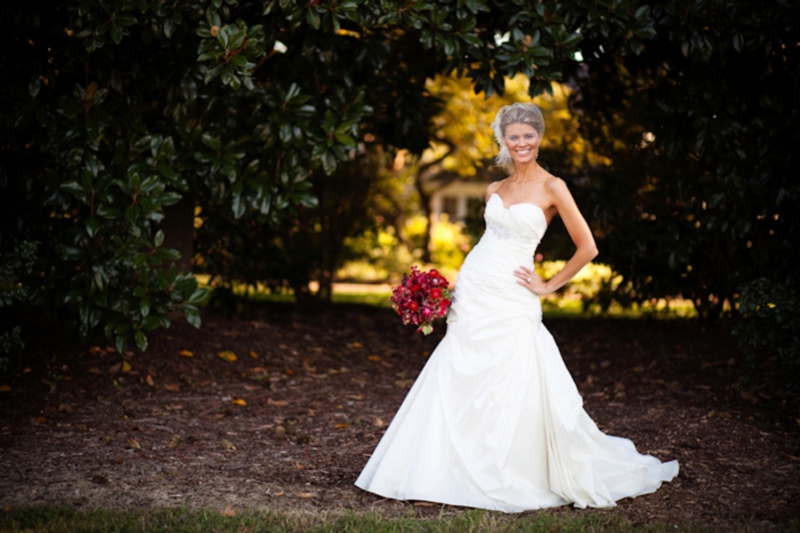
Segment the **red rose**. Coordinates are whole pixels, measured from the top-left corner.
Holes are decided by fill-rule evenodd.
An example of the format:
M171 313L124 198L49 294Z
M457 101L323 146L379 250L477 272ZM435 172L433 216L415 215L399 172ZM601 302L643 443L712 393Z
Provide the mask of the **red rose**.
M438 270L434 269L431 269L429 273L430 276L434 278L438 277L439 275L439 274Z
M409 287L411 291L411 292L415 292L419 291L420 287L419 284L413 284Z
M415 311L419 309L419 304L415 301L412 300L412 301L408 303L407 308L411 310L411 311Z
M430 294L432 298L437 299L441 297L442 293L441 289L437 288L435 288L431 290Z

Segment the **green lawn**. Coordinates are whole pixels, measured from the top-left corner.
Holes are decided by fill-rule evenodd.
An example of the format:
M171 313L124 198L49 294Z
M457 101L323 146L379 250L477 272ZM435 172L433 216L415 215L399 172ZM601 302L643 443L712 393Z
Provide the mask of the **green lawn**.
M611 307L605 315L596 307L583 311L580 299L574 297L543 297L542 304L545 317L586 317L605 316L615 318L638 318L642 317L663 318L693 318L696 314L691 302L679 300L661 300L653 304L648 303L625 308L617 305ZM386 308L390 307L391 289L389 285L351 284L335 284L332 299L334 303L362 304ZM247 292L243 284L234 284L234 293L258 301L293 302L295 296L288 290L278 293L272 292L260 285L254 289L251 286ZM208 276L198 275L198 280L201 286L208 287Z
M550 513L543 512L514 515L475 510L465 511L452 515L420 519L415 517L416 510L410 506L406 516L388 518L376 513L287 511L235 512L235 516L227 516L218 511L208 510L165 509L119 512L100 510L77 511L69 508L37 507L0 511L0 531L44 533L91 532L266 532L390 532L394 533L531 532L620 532L643 531L653 532L692 531L702 532L713 531L747 532L776 531L774 526L729 523L715 527L701 524L655 524L637 527L624 519L607 512L599 511L562 512Z

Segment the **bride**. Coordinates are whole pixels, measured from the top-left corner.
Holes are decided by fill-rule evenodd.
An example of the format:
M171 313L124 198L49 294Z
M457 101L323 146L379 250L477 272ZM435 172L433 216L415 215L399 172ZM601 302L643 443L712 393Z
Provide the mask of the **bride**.
M465 260L456 282L446 335L434 351L357 480L356 486L387 498L424 501L512 512L570 504L581 508L614 506L616 500L654 492L663 482L672 480L678 473L677 460L664 463L652 456L639 454L630 440L602 433L583 409L582 399L551 335L543 325L540 298L563 286L598 253L593 236L564 182L544 170L536 161L545 123L540 110L533 104L517 103L501 108L492 126L501 148L497 162L505 166L511 176L488 187L486 195L486 232ZM554 215L559 214L578 250L560 272L545 282L533 268L533 254Z

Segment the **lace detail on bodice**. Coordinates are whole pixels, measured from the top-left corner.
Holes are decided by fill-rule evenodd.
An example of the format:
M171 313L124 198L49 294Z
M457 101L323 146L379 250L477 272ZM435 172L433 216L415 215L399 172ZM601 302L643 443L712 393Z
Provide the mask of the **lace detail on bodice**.
M512 236L510 228L492 221L488 221L487 224L487 231L493 234L502 240L509 240Z
M505 242L513 241L528 246L536 246L547 228L547 222L543 211L536 205L527 203L515 204L509 207L505 207L501 197L495 193L490 198L487 204L484 216L486 224L486 235Z

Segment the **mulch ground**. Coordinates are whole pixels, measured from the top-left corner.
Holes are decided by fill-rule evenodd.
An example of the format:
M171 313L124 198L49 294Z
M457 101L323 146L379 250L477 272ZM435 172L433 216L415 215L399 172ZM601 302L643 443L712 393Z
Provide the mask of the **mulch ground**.
M374 510L393 516L413 509L421 516L439 516L442 506L385 500L355 488L354 481L415 378L443 334L443 324L428 338L402 327L391 311L357 306L335 306L325 311L297 313L290 306L266 304L249 308L246 320L206 313L201 331L177 319L170 329L152 333L148 352L119 355L101 344L92 348L73 345L44 325L28 327L29 345L24 364L31 370L0 382L11 388L0 395L0 507L51 505L116 509L163 507L238 509ZM767 365L742 384L745 364L726 328L679 320L545 319L584 397L586 410L604 431L633 439L640 451L680 462L680 476L651 495L622 501L612 510L636 523L702 523L764 522L785 525L800 518L800 428L786 407ZM579 513L583 511L561 508L551 513Z

